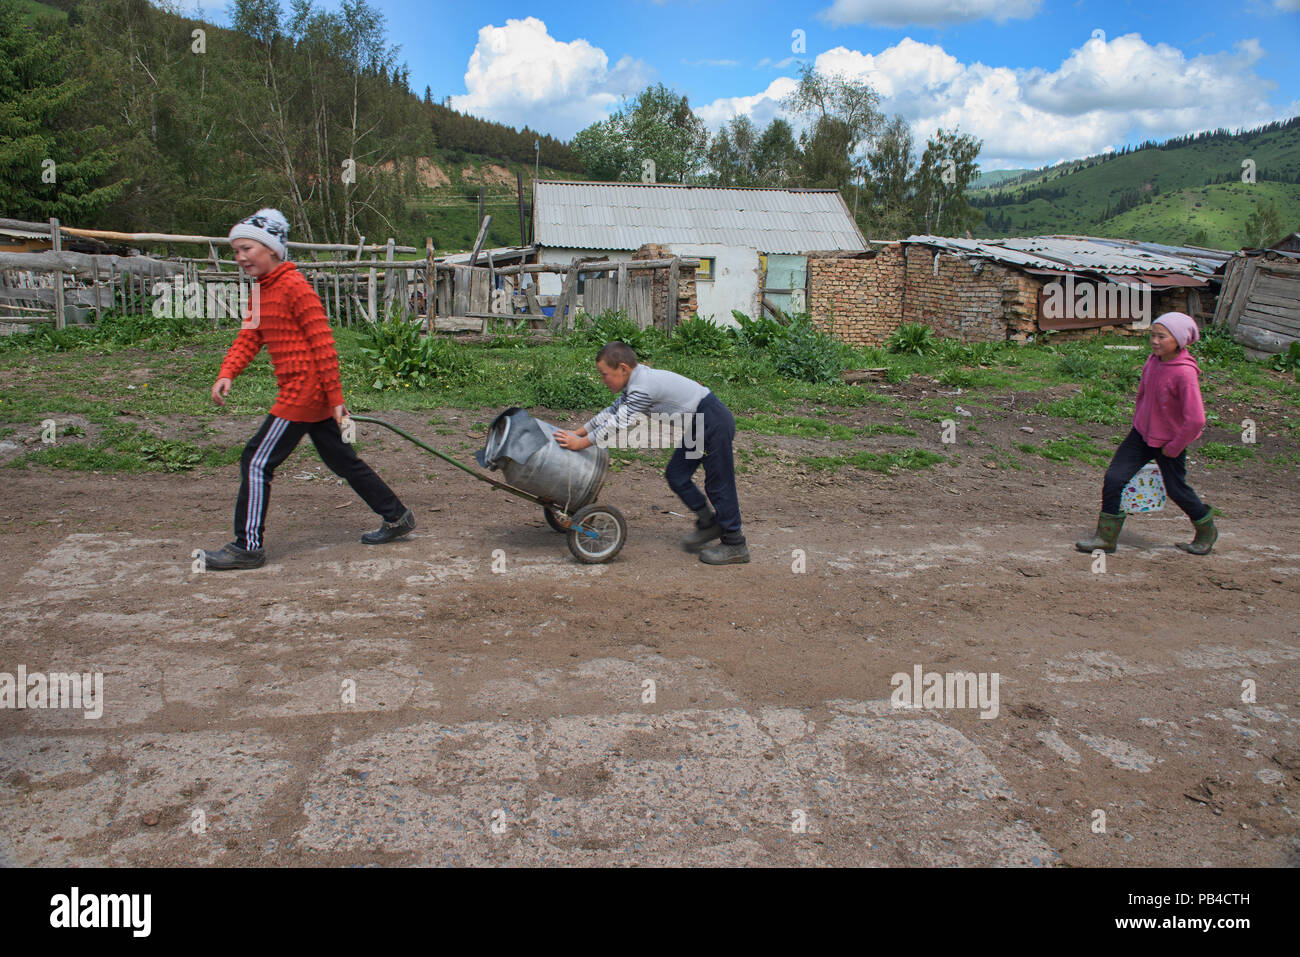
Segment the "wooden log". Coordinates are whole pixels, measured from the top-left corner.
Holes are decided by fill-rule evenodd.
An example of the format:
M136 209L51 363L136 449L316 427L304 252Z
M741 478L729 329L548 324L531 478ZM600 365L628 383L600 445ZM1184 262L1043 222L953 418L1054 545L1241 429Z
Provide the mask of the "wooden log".
M55 329L61 329L65 328L65 305L63 293L63 272L56 270L54 274L55 292ZM51 218L50 223L52 251L57 254L62 252L61 235L58 218Z
M368 269L367 296L369 322L378 322L378 315L377 311L378 307L378 277L376 268Z
M579 260L575 258L572 262L566 273L559 298L554 313L552 327L556 332L571 326L571 316L565 315L571 308L571 303L576 295Z
M679 257L675 257L669 261L668 272L668 282L665 323L663 328L670 332L674 329L677 323L679 311L679 275L682 262Z
M521 237L521 246L527 246L526 224L524 209L523 192L522 171L517 169L517 187L518 209L520 223Z
M468 264L471 267L475 266L480 252L483 247L492 218L489 214L485 216L480 216L480 227Z
M886 377L888 369L884 368L876 369L852 370L842 370L841 377L846 384L855 384L864 381L883 381Z
M392 306L397 291L396 286L396 276L394 271L391 267L393 260L393 251L394 239L390 237L387 244L385 262L390 268L386 268L384 273L383 296L384 313L386 318L392 314Z
M424 286L426 317L426 333L430 334L434 331L433 320L436 308L435 297L436 274L434 269L435 253L434 245L431 237L426 237L426 267L424 281Z

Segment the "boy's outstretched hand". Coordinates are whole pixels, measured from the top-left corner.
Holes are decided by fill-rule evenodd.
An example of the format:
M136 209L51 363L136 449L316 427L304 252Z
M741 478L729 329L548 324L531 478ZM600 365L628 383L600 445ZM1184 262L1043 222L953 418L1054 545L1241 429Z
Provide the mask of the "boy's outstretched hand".
M233 384L231 379L222 377L218 379L214 384L211 391L211 397L213 402L218 406L224 406L226 397L228 396Z
M592 441L584 436L577 433L564 430L556 430L554 437L557 443L570 450L579 451L593 445Z

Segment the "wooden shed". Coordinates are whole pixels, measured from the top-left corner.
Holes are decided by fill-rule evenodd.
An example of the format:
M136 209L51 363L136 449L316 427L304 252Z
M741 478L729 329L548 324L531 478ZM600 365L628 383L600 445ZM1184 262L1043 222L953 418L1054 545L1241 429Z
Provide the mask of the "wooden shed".
M1226 325L1236 341L1258 356L1285 352L1292 342L1300 341L1300 252L1290 248L1299 237L1293 234L1269 249L1243 250L1225 263L1223 284L1213 322Z

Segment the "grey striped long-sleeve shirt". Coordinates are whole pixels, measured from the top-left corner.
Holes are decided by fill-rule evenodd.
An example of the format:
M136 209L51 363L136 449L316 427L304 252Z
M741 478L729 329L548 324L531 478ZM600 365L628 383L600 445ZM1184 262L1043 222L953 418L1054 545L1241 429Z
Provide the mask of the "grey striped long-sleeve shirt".
M626 386L615 402L585 423L586 434L595 441L597 433L611 428L617 431L629 429L633 419L640 415L679 413L685 415L696 413L701 402L711 391L696 381L670 371L651 368L640 362L631 372Z

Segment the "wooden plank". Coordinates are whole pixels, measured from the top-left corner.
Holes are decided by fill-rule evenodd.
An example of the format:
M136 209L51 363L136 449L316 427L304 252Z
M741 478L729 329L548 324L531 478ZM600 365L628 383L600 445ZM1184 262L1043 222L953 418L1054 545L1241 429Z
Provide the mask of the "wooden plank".
M654 321L653 308L653 279L647 276L632 278L629 296L629 315L641 330L651 327Z
M1251 286L1259 263L1256 259L1250 259L1247 263L1232 305L1226 319L1227 328L1231 332L1235 332L1237 322L1249 298Z
M1285 296L1267 295L1257 291L1247 308L1257 305L1265 305L1282 309L1287 311L1300 310L1300 295L1294 296Z
M678 306L681 259L674 257L669 264L667 297L665 321L663 328L671 332L677 323L679 304Z
M525 288L524 293L527 304L527 311L530 316L539 316L543 315L540 304L537 297L535 284L530 284Z
M453 276L454 285L452 295L452 302L449 312L454 315L463 315L470 310L471 278L471 267L463 266L457 268Z
M1300 263L1287 260L1259 260L1261 268L1267 272L1290 278L1300 278Z
M1266 296L1293 302L1300 302L1300 281L1270 276L1261 271L1260 275L1255 284L1256 296Z
M1300 335L1300 316L1280 316L1269 314L1262 314L1252 309L1248 309L1242 316L1238 326L1249 324L1260 328L1285 332L1294 335Z
M491 312L490 291L491 290L488 272L485 268L471 268L470 304L467 313L485 314Z
M630 291L627 263L621 263L617 271L616 288L616 309L627 312L629 308Z
M1228 315L1234 302L1244 267L1244 262L1241 258L1235 257L1225 266L1225 278L1217 301L1213 320L1216 325L1226 328Z

